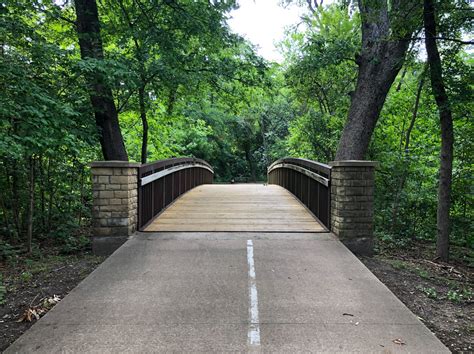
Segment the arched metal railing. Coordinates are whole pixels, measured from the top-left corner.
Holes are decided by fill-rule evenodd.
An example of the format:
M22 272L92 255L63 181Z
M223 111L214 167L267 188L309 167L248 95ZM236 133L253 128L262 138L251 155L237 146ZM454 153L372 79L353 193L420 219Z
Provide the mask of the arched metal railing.
M138 169L138 229L142 230L163 210L182 194L199 185L213 183L213 170L210 164L203 160L194 158L172 158L141 165Z
M331 205L330 194L331 170L331 166L321 163L305 159L293 158L284 158L276 161L268 167L267 173L268 175L268 183L280 185L289 191L305 205L321 222L325 226L330 230L330 209Z

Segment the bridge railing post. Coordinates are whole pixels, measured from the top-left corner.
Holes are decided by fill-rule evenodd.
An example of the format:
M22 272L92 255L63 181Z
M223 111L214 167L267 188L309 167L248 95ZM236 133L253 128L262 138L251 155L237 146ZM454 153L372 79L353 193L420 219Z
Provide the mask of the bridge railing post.
M346 160L348 161L335 161L328 163L332 167L331 174L331 230L349 249L355 253L365 255L370 255L373 253L374 241L373 233L374 221L374 198L375 170L377 163L373 161Z
M140 164L121 161L98 161L90 163L92 178L93 201L92 220L92 245L93 253L99 255L107 255L112 253L126 241L128 237L136 231L137 227L137 171Z

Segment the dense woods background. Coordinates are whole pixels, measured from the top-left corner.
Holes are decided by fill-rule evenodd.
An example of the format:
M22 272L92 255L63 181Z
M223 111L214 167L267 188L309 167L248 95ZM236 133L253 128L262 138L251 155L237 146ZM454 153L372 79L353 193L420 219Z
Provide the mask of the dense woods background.
M467 0L389 2L372 0L360 2L339 1L323 6L319 1L300 1L307 11L300 23L288 29L286 38L280 45L286 60L281 64L268 62L258 56L252 45L229 29L226 20L239 1L146 0L8 0L0 2L0 257L7 259L26 250L39 254L44 246L53 246L66 253L87 247L91 197L88 163L94 160L121 158L144 162L176 156L196 156L214 165L216 182L246 182L266 180L266 167L277 158L292 156L328 162L338 158L363 158L379 161L376 191L376 235L384 245L407 246L420 239L433 244L439 234L438 191L443 122L439 114L449 108L453 129L452 187L448 200L450 245L474 247L473 171L474 153L472 42L472 8ZM442 66L438 67L424 44L430 34ZM383 31L374 31L373 14L389 14L390 22L379 24ZM430 3L437 33L426 32ZM442 73L443 102L437 92L436 73ZM449 168L449 155L442 160Z

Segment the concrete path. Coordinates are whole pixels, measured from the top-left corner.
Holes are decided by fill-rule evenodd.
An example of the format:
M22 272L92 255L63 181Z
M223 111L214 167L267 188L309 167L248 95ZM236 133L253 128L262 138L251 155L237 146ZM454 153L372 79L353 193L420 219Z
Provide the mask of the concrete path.
M46 353L71 352L83 353L88 352L104 353L121 352L220 352L224 351L313 352L445 353L449 352L433 334L371 273L338 241L329 234L207 233L138 234L125 244L8 349L5 353L24 352ZM249 266L249 244L252 244L254 272L253 278ZM406 344L402 346L392 341L399 338Z

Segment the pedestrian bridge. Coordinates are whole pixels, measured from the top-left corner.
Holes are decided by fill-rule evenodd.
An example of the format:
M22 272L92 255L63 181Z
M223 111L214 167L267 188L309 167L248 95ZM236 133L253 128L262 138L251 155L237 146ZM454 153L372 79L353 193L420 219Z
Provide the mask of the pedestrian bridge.
M247 232L281 232L285 233L306 232L325 232L329 231L287 190L277 185L251 184L204 184L193 189L186 193L143 229L148 232Z
M211 183L213 170L206 162L191 159L174 159L146 165L111 162L93 164L95 246L98 251L123 244L77 287L10 347L5 353L46 353L69 352L85 353L218 352L300 352L337 353L341 352L378 353L449 353L448 349L368 270L340 240L355 251L367 251L371 243L373 178L373 164L359 161L337 162L329 166L298 159L283 159L270 166L268 184L219 185Z

